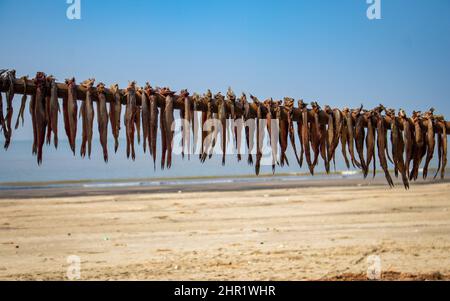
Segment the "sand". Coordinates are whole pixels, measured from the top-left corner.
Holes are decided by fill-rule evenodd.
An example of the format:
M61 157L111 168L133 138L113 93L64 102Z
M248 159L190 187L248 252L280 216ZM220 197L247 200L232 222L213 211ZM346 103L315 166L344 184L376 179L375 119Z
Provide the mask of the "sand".
M388 189L385 185L357 186L353 185L330 187L322 185L308 187L292 184L287 187L232 190L215 191L169 192L146 191L102 194L80 193L67 196L53 192L44 198L42 191L21 196L16 194L11 199L4 191L0 200L0 279L67 280L68 258L72 254L80 257L80 280L106 279L173 280L328 280L365 279L372 255L379 256L382 279L450 279L450 183L413 185L408 192L402 188Z

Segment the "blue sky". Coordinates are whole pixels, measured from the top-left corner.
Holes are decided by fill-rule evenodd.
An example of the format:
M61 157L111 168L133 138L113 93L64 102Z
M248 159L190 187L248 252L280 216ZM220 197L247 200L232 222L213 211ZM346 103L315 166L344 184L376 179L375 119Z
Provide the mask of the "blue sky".
M0 56L0 66L15 68L20 75L43 71L53 74L60 80L73 75L81 81L91 76L108 84L115 82L125 85L130 80L136 80L141 84L148 80L157 85L168 85L175 89L188 88L193 91L224 90L230 85L236 90L254 93L262 98L271 96L278 98L288 95L338 106L358 106L361 102L370 107L381 101L390 106L423 109L433 104L440 112L450 115L450 110L446 104L450 93L450 0L382 0L382 20L370 21L366 18L366 0L338 0L272 1L268 0L204 1L116 1L82 0L82 20L66 20L66 0L1 0L0 5L0 25L4 32Z
M382 0L382 20L369 21L366 16L366 0L309 0L279 1L263 0L183 1L179 0L119 1L81 0L82 20L70 20L66 18L66 0L0 0L0 27L3 33L0 51L0 68L16 68L18 75L28 74L34 76L37 70L52 74L61 81L72 75L81 81L91 76L109 85L117 81L122 87L130 80L137 80L140 85L149 80L153 85L167 85L176 90L187 88L191 91L204 92L208 87L214 91L224 91L231 85L238 94L242 91L255 94L261 98L290 96L340 107L357 107L362 103L370 109L382 101L387 107L424 110L434 105L438 112L450 117L448 101L450 94L450 0ZM31 138L29 124L15 133L15 139Z

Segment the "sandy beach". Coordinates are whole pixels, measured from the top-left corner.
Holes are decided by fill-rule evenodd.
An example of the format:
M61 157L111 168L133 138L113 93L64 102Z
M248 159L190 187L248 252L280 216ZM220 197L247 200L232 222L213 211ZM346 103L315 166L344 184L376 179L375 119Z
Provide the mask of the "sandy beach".
M67 280L67 256L78 255L81 261L81 280L123 279L174 280L314 280L367 279L368 259L371 255L379 256L383 279L450 279L450 183L439 183L413 184L409 192L400 187L390 189L383 183L375 181L370 185L362 185L360 181L342 183L321 181L321 184L290 183L276 187L266 184L245 189L232 184L193 190L183 188L109 191L76 190L71 192L58 190L2 191L0 201L0 279Z

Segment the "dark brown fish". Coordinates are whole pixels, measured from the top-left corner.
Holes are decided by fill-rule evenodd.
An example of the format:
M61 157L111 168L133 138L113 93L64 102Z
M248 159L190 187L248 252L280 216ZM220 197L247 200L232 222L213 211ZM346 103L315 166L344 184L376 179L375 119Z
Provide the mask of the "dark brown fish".
M226 120L227 122L226 109L226 104L224 96L223 96L220 92L215 95L215 99L217 104L218 110L218 118L220 122L221 126L220 127L221 138L222 150L222 164L224 167L225 163L226 156L227 138L227 127Z
M382 115L381 114L381 109L378 108L374 110L376 120L377 128L377 144L378 154L380 162L380 164L385 174L386 179L388 183L391 187L394 187L394 184L389 172L387 163L386 154L386 148L385 144L387 140L386 139L387 131L385 127L385 121Z
M419 168L424 156L426 155L426 151L425 138L426 132L422 130L421 121L422 121L420 112L416 112L414 111L412 115L412 120L414 127L413 161L413 165L412 169L410 173L410 180L417 180L418 176Z
M280 105L283 103L280 100L275 106L275 114L277 121L278 119L279 127L279 141L281 153L280 154L280 164L282 168L285 164L289 167L289 162L286 154L288 145L289 129L290 124L289 123L289 117L284 119L282 117L282 112L285 112L285 107ZM277 147L277 145L274 146Z
M229 118L231 118L231 122L229 123L231 128L232 136L234 136L234 142L235 148L237 151L237 158L238 162L242 160L242 157L240 151L241 142L242 126L242 117L240 117L238 121L236 110L236 96L230 87L229 86L227 93L227 97L226 102L229 106L230 110Z
M263 114L262 109L263 105L255 96L251 95L250 96L257 108L256 130L256 156L255 171L256 175L259 175L260 171L262 155L262 146L264 138L264 126L262 122L260 122L263 118Z
M75 78L70 79L66 79L66 84L68 88L67 110L67 114L69 134L69 142L73 153L75 156L75 147L76 141L78 109L77 102L77 92L76 87Z
M311 113L313 116L313 122L310 123L310 131L309 136L313 152L314 152L313 167L317 166L320 152L321 136L319 118L319 113L321 109L317 102L312 102L311 104L312 110L311 108Z
M347 155L348 135L348 129L346 119L342 112L341 113L342 119L342 123L340 135L341 149L343 157L345 161L346 165L349 170L350 167L350 163Z
M192 153L195 154L197 153L198 135L199 126L198 115L197 111L199 110L198 107L200 103L200 95L196 93L194 93L192 97L192 102L193 108L191 118L192 129L193 137L193 142ZM201 154L201 150L199 153Z
M131 157L134 162L135 158L134 138L135 134L135 123L137 107L136 96L136 84L133 80L127 88L126 97L127 95L127 101L125 115L126 138L127 142L127 158Z
M100 139L100 141L103 151L104 162L108 162L108 148L107 144L108 122L108 114L106 102L105 86L102 82L97 85L97 95L98 99L97 104L97 114L98 128Z
M160 123L161 143L161 152L162 150L161 159L161 169L165 168L166 161L167 147L166 127L165 114L165 97L160 94L159 95L160 91L158 91L158 95L162 98L162 105L160 108Z
M60 111L60 109L58 99L58 90L57 86L56 81L53 77L50 82L50 115L51 129L53 133L53 140L55 148L59 147L58 146L58 115Z
M348 108L344 108L342 112L346 121L346 127L348 132L347 139L347 144L350 154L352 165L355 167L360 168L362 167L360 163L356 160L354 149L354 144L355 128L353 122L352 114Z
M137 140L138 144L140 144L141 138L141 106L137 104L136 105L136 109L134 122L135 124Z
M278 141L279 131L279 125L277 124L272 125L272 119L274 118L272 115L272 108L274 107L274 103L272 99L267 99L262 104L266 112L262 112L263 116L267 117L265 118L267 130L269 137L269 143L271 148L272 160L272 172L275 173L275 164L276 164L278 160L277 147ZM272 127L275 131L273 134L272 131ZM262 139L261 142L262 144L264 139ZM262 123L262 121L259 122ZM284 161L283 164L284 166Z
M442 116L436 117L438 116L435 117L436 121L436 126L440 128L442 132L439 135L439 146L440 163L441 161L440 167L441 179L444 179L446 167L447 165L447 132L446 123L443 117ZM436 173L435 178L439 172L439 168L438 168Z
M376 165L375 148L376 130L373 123L373 113L372 111L368 111L364 113L364 117L367 123L366 149L366 162L367 168L365 174L364 172L364 177L366 178L368 174L370 163L371 165L372 159L373 161L373 177L377 176L376 175Z
M335 157L336 150L339 144L339 143L341 136L343 124L342 112L338 109L334 108L336 109L333 109L333 113L334 127L335 135L333 140L332 151L330 156L333 158Z
M149 133L150 127L150 109L149 98L147 93L146 90L150 83L146 83L146 87L140 90L141 97L141 101L142 115L141 113L142 120L141 125L142 123L142 129L143 137L142 135L143 143L143 149L144 153L146 153L147 145L148 144L150 150L151 146L150 137Z
M308 106L301 101L299 101L299 108L303 108L301 109L302 115L302 126L301 137L306 160L307 163L310 171L311 175L314 175L314 167L315 167L311 159L310 146L310 136L311 130L309 126L308 117L309 113L307 107Z
M190 159L191 145L191 139L190 134L192 118L192 114L191 103L189 95L189 92L185 89L180 91L180 98L183 102L184 105L182 111L181 109L182 115L182 156L184 159L185 149L187 149L188 159Z
M352 119L356 121L355 124L355 137L354 135L356 149L363 174L366 175L368 174L368 168L366 164L366 161L364 157L364 149L365 133L365 129L364 125L365 119L363 114L361 114L362 108L361 106L361 108L356 110L352 110Z
M90 158L92 146L93 128L94 113L92 96L93 90L93 85L96 79L89 79L80 84L86 88L86 96L85 101L81 103L80 110L80 115L82 119L82 142L80 152L81 157L84 157L86 154L86 145L89 159Z
M33 155L37 154L37 137L36 120L35 116L36 98L36 93L33 93L31 97L29 107L29 111L31 116L32 122L33 136L32 153Z
M202 152L201 163L205 162L207 156L211 157L214 146L214 133L216 130L216 126L214 126L215 123L213 119L214 117L213 110L214 100L211 91L208 89L207 93L203 97L207 104L207 109L206 114L202 114Z
M403 128L403 136L405 144L405 169L409 176L410 172L410 164L413 158L413 146L414 146L412 129L410 121L406 114L404 110L400 109L398 115L399 119L399 123L402 124Z
M156 151L157 141L158 119L158 98L154 91L149 84L145 89L149 99L149 106L150 104L149 113L149 134L150 148L150 152L153 158L154 168L156 170Z
M42 162L42 158L43 152L42 153L43 146L45 142L47 122L46 113L46 102L45 98L46 92L46 78L44 73L38 72L35 79L36 90L36 94L35 113L34 111L36 125L37 141L37 162L39 166Z
M15 129L18 129L19 125L19 119L23 120L22 121L22 127L24 124L24 113L26 105L27 98L27 94L25 93L22 96L21 101L21 105L19 111L19 113L16 120ZM23 87L25 92L27 90L27 82L28 78L29 77L25 76L21 78L23 80L24 84ZM1 116L0 117L0 124L1 122ZM3 115L1 111L0 115L2 115ZM0 103L0 107L1 109L1 105ZM1 94L0 97L1 98ZM0 100L1 103L1 99Z
M51 103L51 96L50 92L51 88L51 79L54 77L51 75L47 77L46 82L46 94L45 98L46 118L47 123L46 138L46 144L49 145L51 144L51 135L52 131L51 114L50 110L51 108L50 101Z
M293 98L285 97L284 100L284 107L285 113L287 120L287 124L289 137L295 156L298 163L301 168L301 163L300 159L298 155L297 149L295 141L295 135L293 118L294 100Z
M297 122L297 134L299 139L300 145L300 166L301 168L303 164L304 154L305 153L302 133L303 127L303 118L302 113L303 109L305 109L307 105L302 101L304 100L299 100L298 103L298 108L300 112L300 114L299 118Z
M427 124L426 137L426 147L427 151L425 163L423 170L423 178L426 179L427 177L429 165L433 157L434 152L435 148L435 142L434 121L434 114L433 116L434 109L430 109L429 111L424 114L424 120L427 121L426 126Z
M9 81L9 86L7 91L6 92L6 97L7 109L4 123L6 127L6 132L4 126L3 129L5 135L5 139L4 148L7 150L10 144L12 133L12 128L13 106L13 99L15 94L14 87L14 81L16 78L16 72L15 70L11 70L6 72L6 77Z
M169 88L165 88L160 92L165 98L165 105L164 114L165 130L167 149L167 158L166 167L170 170L172 163L172 148L173 144L174 124L174 112L173 114L174 106L174 96L175 92L169 90Z
M110 105L110 118L111 126L113 134L115 141L114 148L115 152L117 152L119 144L119 133L121 128L120 117L121 119L122 101L122 95L120 90L118 84L115 84L110 87L110 89L113 95L113 101Z
M243 92L239 100L239 101L243 110L244 127L246 143L248 155L247 163L250 165L253 165L253 159L252 152L254 145L255 124L255 119L251 119L250 116L250 104L248 103L246 95Z
M396 177L399 172L402 177L402 181L406 189L409 189L409 184L408 177L406 174L406 170L403 157L404 147L404 142L402 134L400 130L398 121L395 115L395 111L391 109L387 111L387 114L390 118L391 134L392 152L392 156L396 172Z

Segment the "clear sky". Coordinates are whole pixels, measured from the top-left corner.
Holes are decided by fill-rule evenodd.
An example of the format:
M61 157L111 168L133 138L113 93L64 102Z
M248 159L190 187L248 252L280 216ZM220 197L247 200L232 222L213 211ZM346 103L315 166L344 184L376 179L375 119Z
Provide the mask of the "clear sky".
M263 0L183 1L179 0L119 1L81 0L82 20L67 20L66 15L66 0L0 0L0 26L2 33L0 52L0 68L15 68L19 76L27 74L33 77L38 70L57 77L61 81L70 76L75 76L79 82L91 76L109 85L117 81L122 87L130 80L137 80L140 85L149 80L153 85L167 85L176 90L187 88L191 91L204 92L208 87L215 92L232 86L237 93L243 91L255 94L261 98L291 96L309 101L316 100L322 105L358 107L362 102L369 109L381 102L388 107L403 108L410 112L414 110L425 110L434 105L438 112L450 117L450 0L382 0L382 19L370 21L366 16L367 0L295 0L289 1ZM31 138L29 123L25 128L15 132L15 139Z

